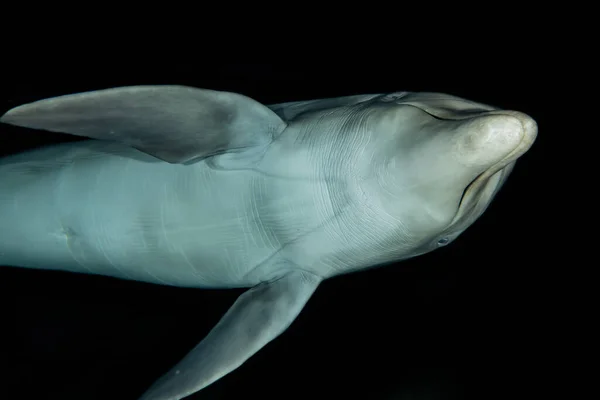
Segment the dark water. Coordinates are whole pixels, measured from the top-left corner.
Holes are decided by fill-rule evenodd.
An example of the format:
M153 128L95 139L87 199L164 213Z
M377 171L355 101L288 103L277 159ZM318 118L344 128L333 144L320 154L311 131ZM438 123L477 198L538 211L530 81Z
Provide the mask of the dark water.
M513 69L495 78L493 73L438 74L405 72L397 66L349 68L264 64L194 65L144 71L106 70L100 75L70 67L36 75L16 74L1 81L0 113L22 103L57 95L124 85L171 83L240 92L267 104L313 98L393 91L441 91L481 102L529 113L541 126L537 142L517 167L484 216L450 246L401 264L339 277L323 283L291 328L238 369L189 399L236 399L243 395L265 399L307 398L414 399L460 399L479 392L478 398L519 386L535 353L536 302L531 300L531 278L539 273L539 250L544 244L544 192L549 180L542 161L547 140L556 134L548 122L545 94L534 69ZM158 377L202 339L242 290L208 291L170 288L100 277L2 267L0 271L1 353L0 399L135 399ZM1 125L1 154L75 138Z

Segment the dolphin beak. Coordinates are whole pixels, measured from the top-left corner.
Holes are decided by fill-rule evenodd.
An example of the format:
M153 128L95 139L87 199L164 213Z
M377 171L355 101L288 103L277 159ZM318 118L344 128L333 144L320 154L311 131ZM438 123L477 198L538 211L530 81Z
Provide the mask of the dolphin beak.
M524 113L513 111L495 110L486 112L474 119L482 119L477 123L486 122L485 127L488 131L476 138L467 139L463 138L457 144L460 156L461 146L471 146L470 150L479 150L467 154L467 158L462 160L463 163L470 162L474 166L480 167L485 164L484 170L466 187L457 213L453 222L465 216L479 201L482 196L490 200L500 188L512 170L517 159L527 152L533 144L537 136L538 131L537 122Z
M484 114L483 118L493 118L495 123L492 128L501 131L502 135L495 135L501 139L486 141L489 147L495 146L494 150L488 153L493 155L498 154L504 154L492 163L487 168L478 178L485 179L492 175L509 164L514 162L529 150L537 137L538 129L536 122L530 117L523 113L515 111L492 111Z
M515 154L519 157L530 147L538 131L534 120L522 113L507 111L492 111L461 121L459 132L455 139L454 152L455 158L463 165L480 173L497 165L504 162Z

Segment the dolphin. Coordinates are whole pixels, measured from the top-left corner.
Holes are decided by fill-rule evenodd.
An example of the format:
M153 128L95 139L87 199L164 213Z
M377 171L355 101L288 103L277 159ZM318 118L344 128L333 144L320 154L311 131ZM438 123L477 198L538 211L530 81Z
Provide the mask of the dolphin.
M181 287L204 288L247 288L209 333L190 352L144 392L139 400L177 400L199 391L235 369L288 328L324 279L414 257L450 244L485 211L510 174L516 162L534 143L537 133L536 121L522 112L506 110L442 93L408 92L360 95L265 105L241 94L175 85L155 85L112 88L45 99L13 108L0 118L6 124L80 136L88 140L47 146L0 159L0 265L71 271Z

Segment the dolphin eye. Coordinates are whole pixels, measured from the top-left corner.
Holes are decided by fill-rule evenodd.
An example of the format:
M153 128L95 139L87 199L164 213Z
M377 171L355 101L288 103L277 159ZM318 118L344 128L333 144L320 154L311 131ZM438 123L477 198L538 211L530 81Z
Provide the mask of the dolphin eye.
M438 245L442 246L448 244L450 240L449 239L448 237L442 237L444 238L440 238L437 243L438 243Z

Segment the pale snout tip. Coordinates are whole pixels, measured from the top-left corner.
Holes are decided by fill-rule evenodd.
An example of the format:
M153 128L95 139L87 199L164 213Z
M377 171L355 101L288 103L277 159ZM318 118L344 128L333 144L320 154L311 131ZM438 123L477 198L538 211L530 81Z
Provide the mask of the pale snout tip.
M493 165L505 158L518 148L521 144L526 134L526 130L520 118L512 113L504 113L500 114L489 114L476 117L464 123L459 129L455 144L455 153L458 160L462 165L481 167Z

